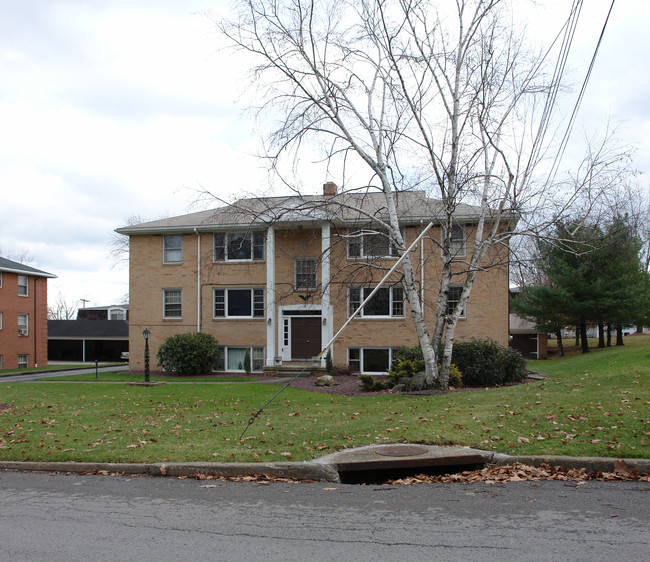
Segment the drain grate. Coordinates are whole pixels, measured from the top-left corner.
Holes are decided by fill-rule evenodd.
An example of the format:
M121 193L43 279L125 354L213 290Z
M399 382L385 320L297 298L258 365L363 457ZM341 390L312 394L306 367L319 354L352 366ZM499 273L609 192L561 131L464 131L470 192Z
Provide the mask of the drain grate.
M378 448L375 452L378 455L392 457L408 457L421 455L427 453L428 449L424 447L412 445L396 445L392 446L386 446Z

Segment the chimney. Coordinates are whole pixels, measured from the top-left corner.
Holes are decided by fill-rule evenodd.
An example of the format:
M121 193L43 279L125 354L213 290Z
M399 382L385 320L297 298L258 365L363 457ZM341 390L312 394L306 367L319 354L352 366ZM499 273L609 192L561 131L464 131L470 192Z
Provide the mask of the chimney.
M330 181L323 184L323 196L330 197L337 195L337 187L336 183Z

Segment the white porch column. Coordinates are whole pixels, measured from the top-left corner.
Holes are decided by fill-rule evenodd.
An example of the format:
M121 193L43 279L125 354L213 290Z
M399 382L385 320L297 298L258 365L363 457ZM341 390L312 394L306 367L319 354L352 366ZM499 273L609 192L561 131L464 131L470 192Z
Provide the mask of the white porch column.
M322 294L321 305L322 303L322 317L323 321L322 334L323 345L332 339L333 331L333 313L330 300L330 285L331 281L330 260L330 249L331 245L330 234L330 223L325 221L322 225L322 231L321 236L322 240L321 251L321 272ZM324 365L324 357L322 362Z
M266 244L266 319L267 323L266 330L266 366L273 366L276 352L275 341L276 326L275 283L275 234L274 227L270 226L267 231Z

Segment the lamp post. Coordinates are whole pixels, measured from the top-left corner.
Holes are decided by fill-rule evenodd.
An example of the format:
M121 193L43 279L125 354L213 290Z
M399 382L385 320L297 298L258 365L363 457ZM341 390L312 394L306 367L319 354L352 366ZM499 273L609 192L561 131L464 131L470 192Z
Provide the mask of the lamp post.
M149 329L144 329L142 333L145 341L144 360L144 379L147 384L150 380L149 359L149 347L148 342L150 334L151 333Z

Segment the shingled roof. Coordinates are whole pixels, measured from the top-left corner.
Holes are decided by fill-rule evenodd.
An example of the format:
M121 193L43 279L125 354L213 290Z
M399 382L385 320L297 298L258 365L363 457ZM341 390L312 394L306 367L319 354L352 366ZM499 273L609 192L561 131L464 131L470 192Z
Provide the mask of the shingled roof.
M116 232L127 235L196 231L208 231L237 228L249 228L256 225L317 223L326 220L343 226L369 222L373 216L380 220L386 220L388 215L384 193L356 193L346 192L332 196L297 196L250 198L238 200L233 204L214 209L118 228ZM429 221L442 216L442 205L440 201L428 197L422 190L395 193L397 212L401 222L405 224L416 224L422 221ZM456 220L464 221L476 220L480 211L478 207L462 204L458 204L455 214Z
M128 339L129 322L125 320L48 320L48 339L107 339L124 340Z
M0 271L15 273L23 275L29 275L39 277L52 278L56 278L56 275L39 270L30 266L13 261L6 258L0 257Z

